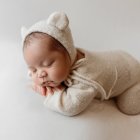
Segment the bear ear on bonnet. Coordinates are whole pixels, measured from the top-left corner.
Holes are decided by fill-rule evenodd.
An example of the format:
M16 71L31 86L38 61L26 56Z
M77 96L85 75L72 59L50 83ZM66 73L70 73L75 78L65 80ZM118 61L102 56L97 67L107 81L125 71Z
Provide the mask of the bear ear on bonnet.
M51 14L47 20L47 23L50 25L52 25L56 27L61 30L65 30L69 24L69 21L67 15L63 12L53 12L55 13Z
M46 21L48 25L51 25L57 28L62 31L66 29L68 27L69 23L69 21L67 15L63 12L56 12L52 13L48 18L47 21ZM21 28L21 37L24 38L25 37L27 32L28 32L27 28L24 26L22 27Z

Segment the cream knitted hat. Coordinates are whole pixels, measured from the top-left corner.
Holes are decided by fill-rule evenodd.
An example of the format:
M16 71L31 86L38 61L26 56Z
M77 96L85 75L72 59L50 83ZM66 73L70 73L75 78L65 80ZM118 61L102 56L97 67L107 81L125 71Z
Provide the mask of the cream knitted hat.
M72 65L76 57L76 48L74 46L73 40L72 38L71 31L69 27L69 22L68 18L66 14L62 12L54 12L49 16L47 20L43 20L38 22L33 25L28 29L27 29L24 27L21 28L22 42L23 45L25 39L27 36L28 35L33 32L40 32L45 33L51 36L60 42L66 49L69 54L69 55L71 59L71 65Z

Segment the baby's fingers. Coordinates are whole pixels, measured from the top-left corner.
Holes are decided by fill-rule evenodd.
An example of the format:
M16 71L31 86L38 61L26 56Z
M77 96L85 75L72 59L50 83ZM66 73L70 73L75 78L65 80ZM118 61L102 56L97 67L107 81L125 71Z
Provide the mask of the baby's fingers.
M41 92L41 95L46 96L46 91L47 91L46 87L41 87L40 91L41 90L40 94Z
M47 94L53 94L54 93L53 88L49 87L47 87Z

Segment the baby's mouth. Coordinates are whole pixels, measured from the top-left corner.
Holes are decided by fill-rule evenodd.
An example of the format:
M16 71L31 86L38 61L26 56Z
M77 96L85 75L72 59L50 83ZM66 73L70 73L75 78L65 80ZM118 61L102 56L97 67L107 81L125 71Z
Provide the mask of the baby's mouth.
M52 81L46 81L42 82L42 85L46 84L55 83Z
M42 85L43 86L52 86L53 84L53 86L57 85L57 83L53 81L45 81L47 82L43 82Z

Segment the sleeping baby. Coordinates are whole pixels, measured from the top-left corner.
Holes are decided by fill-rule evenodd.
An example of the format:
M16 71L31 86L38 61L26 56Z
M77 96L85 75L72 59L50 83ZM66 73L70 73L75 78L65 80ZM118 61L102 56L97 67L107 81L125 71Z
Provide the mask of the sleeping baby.
M76 48L74 45L69 25L69 21L67 15L62 12L54 12L49 16L47 20L40 21L32 25L28 30L23 26L21 34L22 32L23 53L25 61L27 64L33 84L33 89L46 97L44 102L45 106L55 111L67 116L73 116L78 114L87 108L88 106L95 98L103 100L107 100L111 98L114 98L118 107L123 113L131 115L135 115L140 113L140 65L138 61L130 55L125 52L121 51L96 51L92 52L81 48Z

